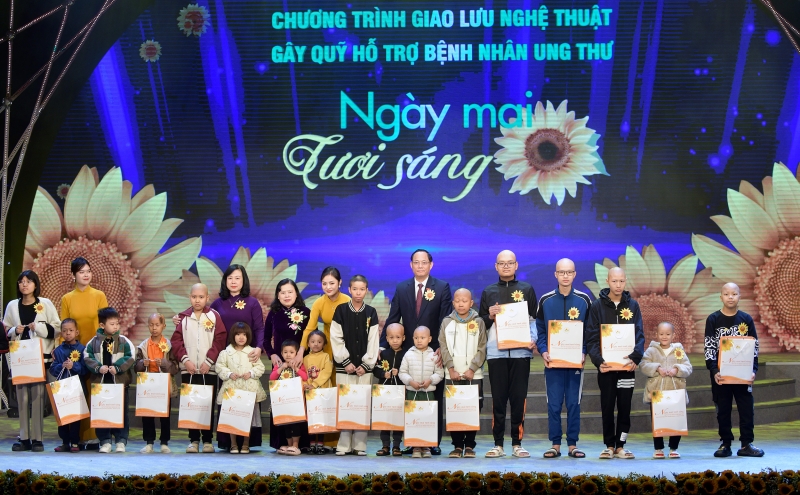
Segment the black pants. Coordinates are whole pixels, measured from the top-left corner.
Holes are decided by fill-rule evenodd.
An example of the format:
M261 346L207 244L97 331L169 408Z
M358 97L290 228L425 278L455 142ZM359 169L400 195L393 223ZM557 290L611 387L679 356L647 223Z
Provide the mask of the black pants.
M382 430L380 433L380 438L382 442L383 447L388 448L390 445L390 435L392 443L391 444L393 448L399 448L402 441L403 431L396 431Z
M734 439L732 431L732 421L731 417L733 400L735 399L739 418L740 441L743 446L753 442L754 438L754 400L751 385L741 384L717 385L712 376L712 393L715 402L720 438L723 444L730 445Z
M67 445L76 445L80 443L80 421L76 421L66 425L58 427L58 434L62 441L62 444Z
M212 443L213 437L213 432L215 429L215 419L217 388L217 376L213 374L201 375L203 374L196 374L192 375L184 372L181 376L182 383L197 385L210 385L213 387L211 411L210 412L210 429L206 430L193 429L189 429L189 436L190 442L200 442L202 437L202 443Z
M634 389L635 375L634 371L611 371L604 373L598 372L598 385L601 396L601 408L604 444L610 448L620 448L624 446L631 426L630 415L632 398ZM615 406L617 413L615 426Z
M142 417L143 439L147 444L154 444L156 436L155 417ZM171 436L171 432L170 417L159 417L160 422L161 432L159 438L161 445L167 445Z
M493 424L492 428L495 445L502 447L504 442L504 438L507 404L510 403L511 440L512 446L520 445L524 432L524 425L528 384L530 369L530 358L501 358L487 360L491 390L493 398Z
M307 432L307 423L304 422L300 423L294 423L282 425L279 425L283 432L284 436L287 440L293 437L300 437L303 432Z

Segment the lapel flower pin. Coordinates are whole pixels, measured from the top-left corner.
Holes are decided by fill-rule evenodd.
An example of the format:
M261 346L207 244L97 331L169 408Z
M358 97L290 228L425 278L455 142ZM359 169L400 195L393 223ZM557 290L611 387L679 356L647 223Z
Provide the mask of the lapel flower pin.
M522 292L523 291L517 290L511 294L512 298L515 302L521 302L524 300L524 296Z
M243 300L238 300L234 305L235 308L239 310L243 310L245 308L246 304L247 303Z
M633 315L633 313L630 308L622 308L620 311L619 316L624 320L628 321L632 319Z
M431 301L434 299L435 295L435 291L429 288L427 288L424 293L424 297L427 301Z
M44 312L45 310L43 303L39 302L34 306L34 310L36 314L40 314Z
M571 307L568 312L568 316L571 321L580 317L580 311L575 307Z

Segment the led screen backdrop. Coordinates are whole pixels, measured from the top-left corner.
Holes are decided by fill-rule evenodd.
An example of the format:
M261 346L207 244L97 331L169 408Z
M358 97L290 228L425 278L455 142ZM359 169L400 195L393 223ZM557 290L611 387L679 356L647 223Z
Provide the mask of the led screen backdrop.
M217 1L187 5L163 1L137 19L101 61L71 110L52 151L32 215L25 262L41 274L47 294L57 301L70 287L68 260L80 253L94 260L96 282L123 311L129 334L145 333L142 317L157 309L167 314L188 307L188 285L199 279L216 288L220 272L233 260L247 263L253 289L264 305L271 302L277 280L289 276L303 283L306 298L319 294L319 274L326 265L338 266L346 279L359 272L369 278L374 304L385 317L396 282L410 276L409 255L418 246L433 252L436 276L476 292L495 280L494 259L500 249L513 249L520 263L519 278L529 281L540 295L555 288L554 263L563 256L576 260L576 287L597 294L611 265L625 264L631 292L640 299L648 330L665 318L677 325L679 341L698 349L706 315L719 308L718 290L724 281L736 281L742 288L742 308L756 316L765 352L794 347L800 334L796 290L800 267L800 186L794 174L800 157L800 60L768 14L752 2L659 0L443 2Z

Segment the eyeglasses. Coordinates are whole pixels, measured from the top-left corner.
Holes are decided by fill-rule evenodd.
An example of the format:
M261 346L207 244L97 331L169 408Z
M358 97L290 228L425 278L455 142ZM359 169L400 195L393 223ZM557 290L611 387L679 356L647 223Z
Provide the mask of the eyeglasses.
M573 270L569 271L565 271L561 270L563 271L556 271L557 276L561 276L559 277L566 276L573 276L576 272Z
M518 263L515 261L510 261L508 262L498 262L495 264L499 267L506 268L512 267Z

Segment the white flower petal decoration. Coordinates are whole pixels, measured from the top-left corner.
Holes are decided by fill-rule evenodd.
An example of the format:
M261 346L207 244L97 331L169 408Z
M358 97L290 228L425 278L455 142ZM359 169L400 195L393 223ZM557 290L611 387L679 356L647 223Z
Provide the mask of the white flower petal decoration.
M74 280L70 272L70 262L77 256L85 257L91 263L93 276L92 285L106 294L109 304L120 313L123 332L135 341L144 340L149 335L146 319L153 312L162 312L168 317L172 315L164 298L164 289L170 289L183 296L180 312L188 306L187 294L191 285L183 275L198 256L202 242L199 237L190 238L159 254L172 231L183 221L178 219L164 219L166 192L145 201L131 201L132 184L123 180L119 168L112 168L100 181L96 169L83 166L69 189L63 213L52 197L41 186L36 194L28 228L24 267L36 271L42 282L42 296L50 298L60 307L61 296L73 289ZM151 185L144 190L154 190Z
M196 4L190 4L179 11L178 22L178 27L183 31L186 36L194 35L199 36L206 33L210 17L208 10L203 6Z
M500 165L496 170L504 174L505 179L515 178L509 193L519 192L524 195L537 187L544 201L549 204L554 195L558 205L562 205L567 191L574 198L577 193L577 183L592 184L586 177L597 174L608 175L603 162L597 153L599 135L592 129L585 126L589 118L575 119L575 111L567 112L567 99L556 108L548 100L546 108L541 102L537 102L533 116L523 107L520 118L509 119L512 127L500 127L503 136L494 140L503 148L495 153L495 163Z
M703 235L692 235L692 245L703 265L712 268L715 275L726 282L733 282L740 286L742 300L755 300L749 309L741 308L753 316L757 328L761 352L778 352L781 345L789 349L800 347L800 314L797 310L797 288L800 277L800 182L782 162L773 164L773 174L762 180L763 193L750 183L742 180L738 191L729 189L727 197L730 216L719 215L711 217L725 235L735 251Z
M146 62L154 62L158 61L162 53L162 49L160 43L157 41L151 40L147 40L140 45L139 52L140 57Z

